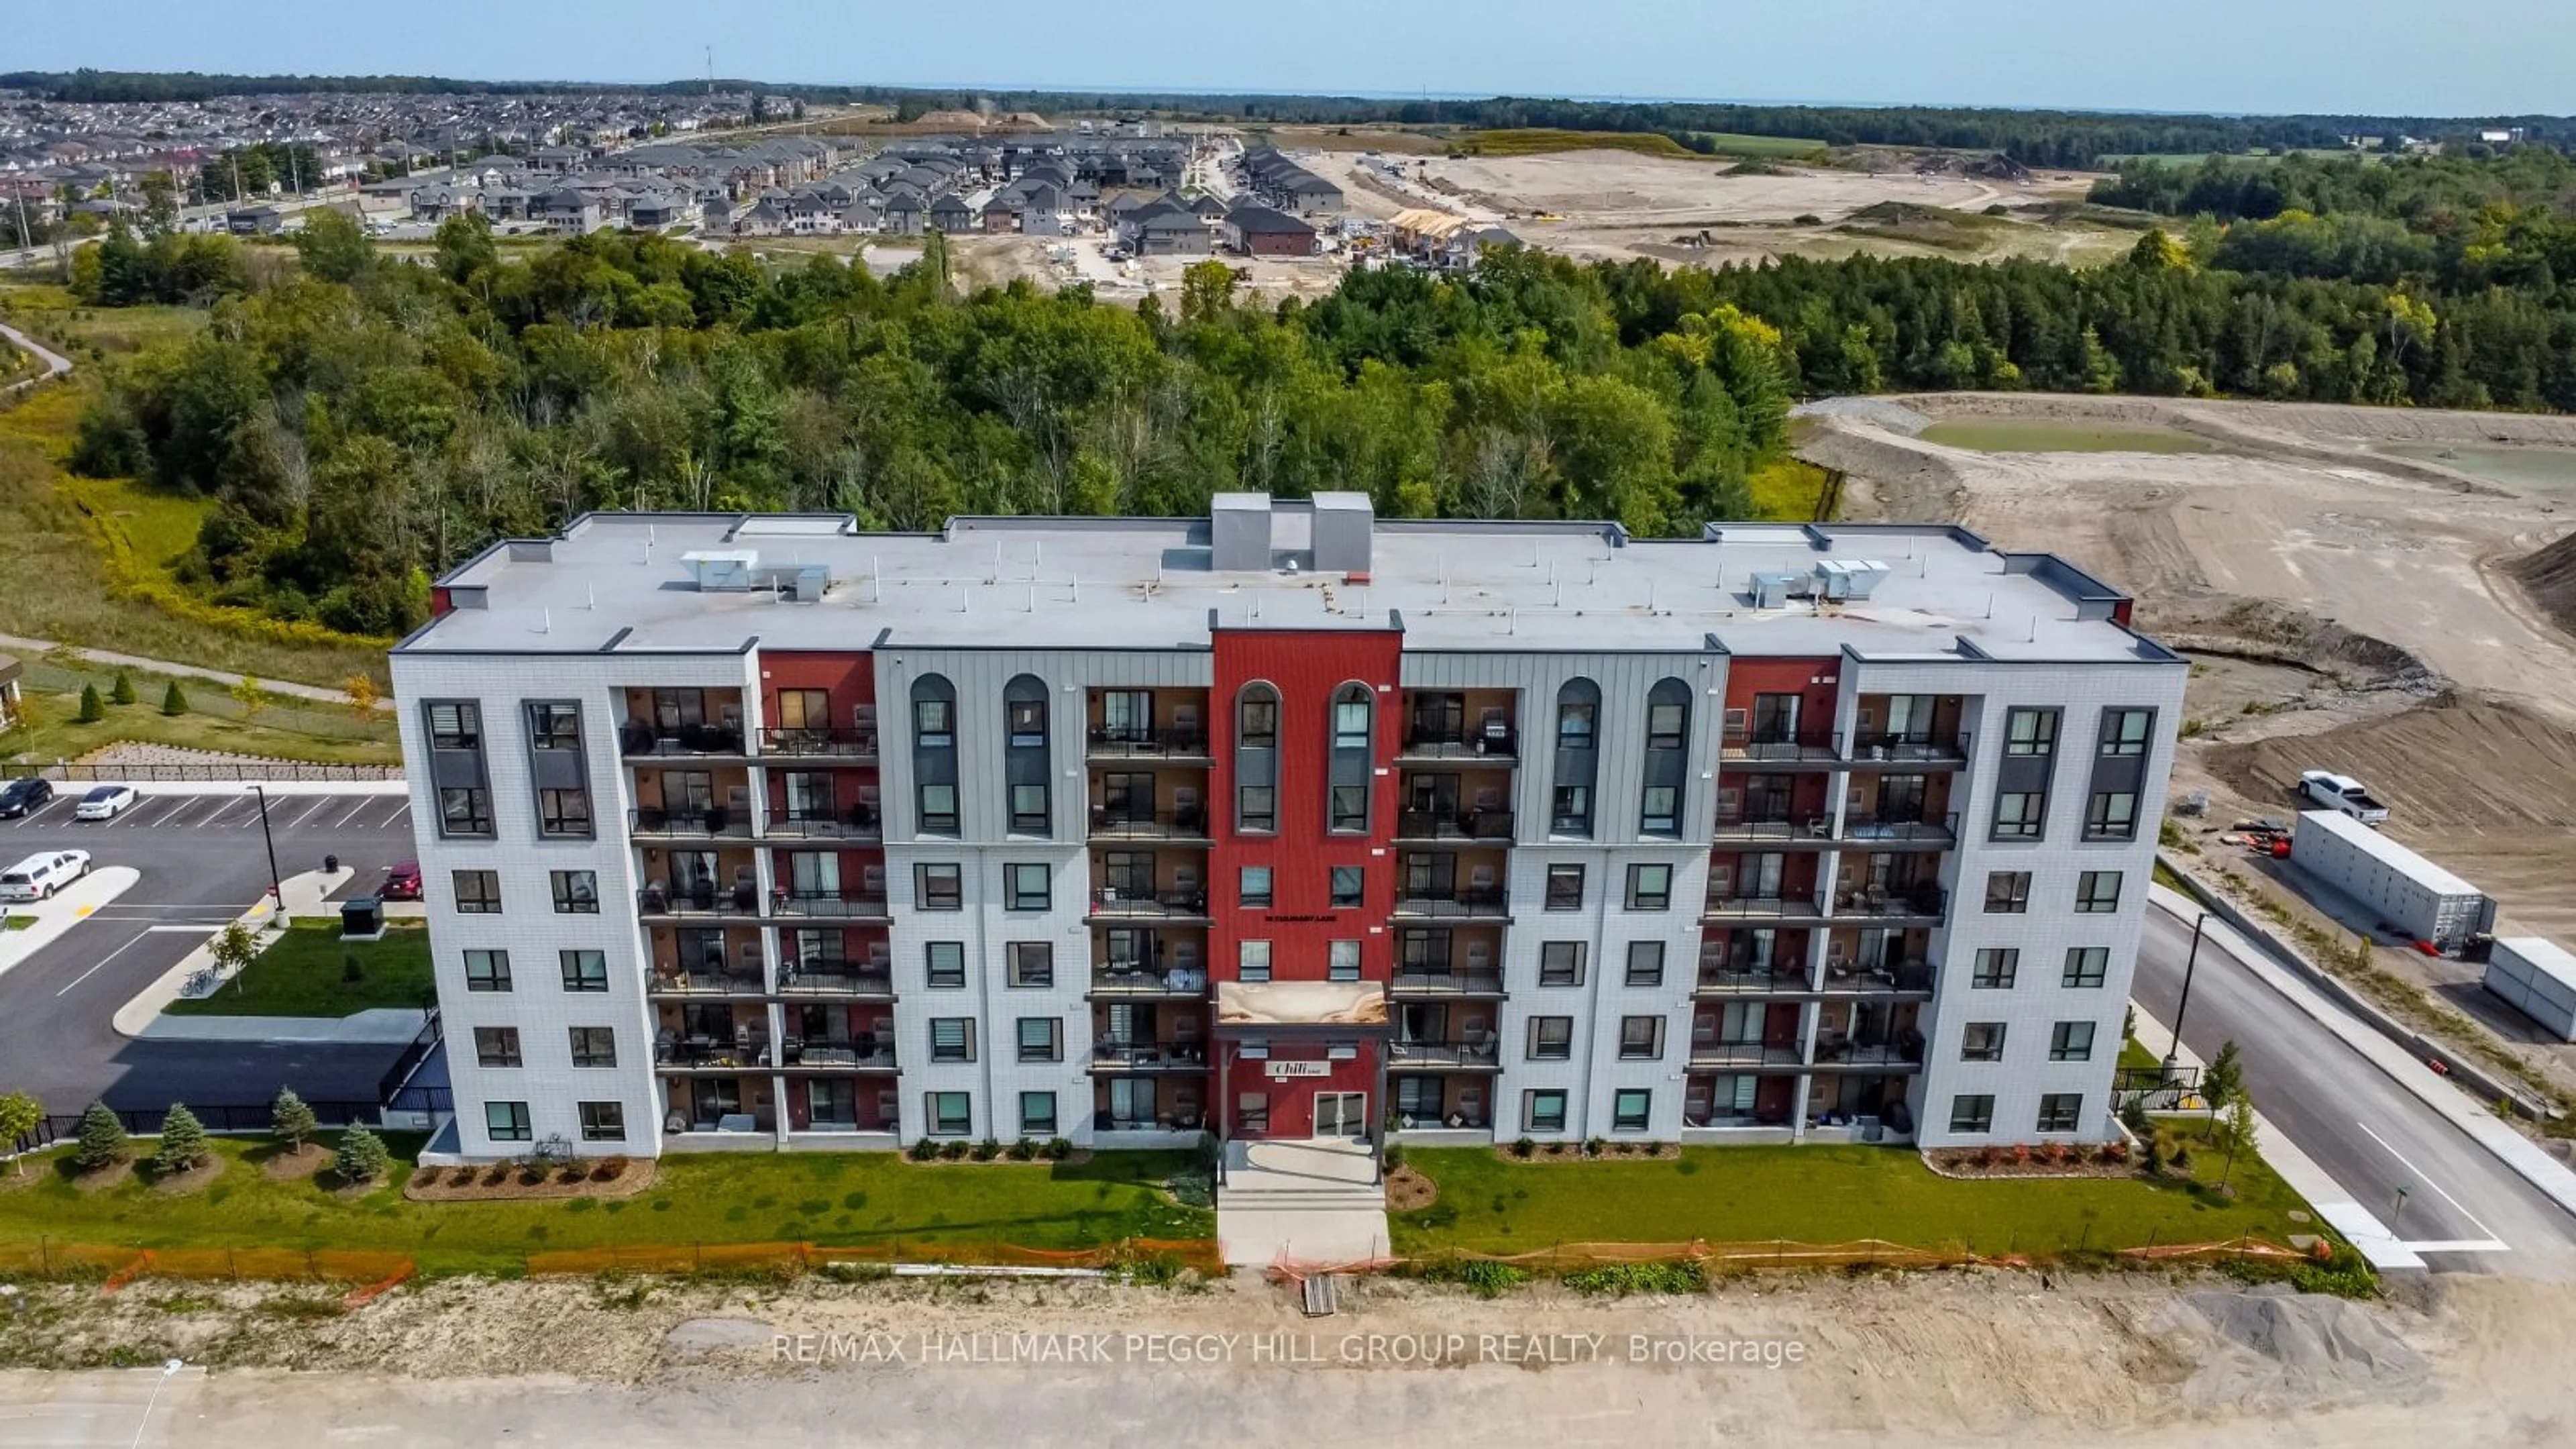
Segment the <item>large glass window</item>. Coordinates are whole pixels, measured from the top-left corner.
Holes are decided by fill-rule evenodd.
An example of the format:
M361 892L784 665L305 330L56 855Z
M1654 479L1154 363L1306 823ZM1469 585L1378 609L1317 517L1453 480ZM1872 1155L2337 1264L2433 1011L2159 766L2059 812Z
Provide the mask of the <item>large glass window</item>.
M2152 737L2155 710L2133 709L2107 709L2102 715L2100 733L2100 754L2107 756L2137 756L2145 754Z
M2007 712L2005 754L2017 756L2044 756L2053 754L2061 712L2054 708L2016 707Z

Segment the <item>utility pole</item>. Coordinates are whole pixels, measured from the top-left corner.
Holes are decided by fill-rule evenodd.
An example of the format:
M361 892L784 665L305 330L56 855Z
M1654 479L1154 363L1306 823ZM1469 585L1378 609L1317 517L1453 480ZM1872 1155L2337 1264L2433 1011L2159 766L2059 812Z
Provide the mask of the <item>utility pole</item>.
M2182 1049L2182 1029L2186 1017L2198 950L2208 916L2205 910L2196 917L2186 965L2186 971L2172 1028L2173 1039L2163 1064L2169 1082L2177 1072L2179 1055Z
M271 873L271 898L276 901L278 910L282 916L284 909L280 882L263 785L254 783L251 787L257 799L264 844Z

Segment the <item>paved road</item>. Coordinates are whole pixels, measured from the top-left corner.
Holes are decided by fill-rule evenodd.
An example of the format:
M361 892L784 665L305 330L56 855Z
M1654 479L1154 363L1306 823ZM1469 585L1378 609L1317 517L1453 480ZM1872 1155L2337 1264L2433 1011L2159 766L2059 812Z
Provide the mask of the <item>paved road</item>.
M96 865L135 866L142 874L136 886L58 940L0 974L0 1089L33 1091L55 1112L69 1114L94 1097L124 1108L164 1107L174 1100L226 1105L264 1102L283 1084L316 1101L371 1100L398 1047L131 1041L113 1032L112 1013L266 891L270 877L256 807L246 792L239 796L153 796L147 786L142 802L112 823L72 823L70 793L29 819L0 821L0 858L10 861L43 848L75 847L91 851ZM355 889L371 887L390 863L414 856L408 799L386 795L272 796L270 819L280 873L317 869L327 852L354 868Z
M2262 1114L2438 1272L2482 1272L2576 1281L2576 1220L2447 1120L2211 941L2203 940L2182 1039L2205 1061L2231 1037L2240 1044L2248 1089ZM2134 990L2139 1004L2162 1021L2173 1022L2192 925L2155 907L2148 915ZM2503 1250L2427 1249L2427 1243L2502 1243Z

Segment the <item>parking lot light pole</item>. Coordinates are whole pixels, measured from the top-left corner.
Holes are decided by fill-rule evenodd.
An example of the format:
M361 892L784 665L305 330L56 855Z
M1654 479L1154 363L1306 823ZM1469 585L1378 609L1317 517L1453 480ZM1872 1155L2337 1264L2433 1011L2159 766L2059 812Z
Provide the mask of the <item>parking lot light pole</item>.
M260 820L271 876L271 894L281 918L283 914L282 889L279 878L268 813L263 786L255 783L250 786L257 800Z
M2178 1071L2178 1060L2182 1047L2182 1030L2187 1011L2198 950L2209 913L2203 911L2196 918L2186 964L2185 976L2178 1001L2176 1016L2172 1026L2172 1043L2163 1063L2166 1078L2170 1081Z

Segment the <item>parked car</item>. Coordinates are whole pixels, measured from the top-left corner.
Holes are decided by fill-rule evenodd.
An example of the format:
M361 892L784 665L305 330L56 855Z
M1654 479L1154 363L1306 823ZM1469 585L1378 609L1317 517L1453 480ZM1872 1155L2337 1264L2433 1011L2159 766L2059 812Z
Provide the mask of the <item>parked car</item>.
M84 795L75 810L75 819L83 821L109 821L137 802L138 794L130 785L98 785Z
M87 873L90 865L90 856L86 851L68 850L38 853L0 872L0 901L31 902L47 898Z
M381 900L416 901L422 899L422 875L419 863L415 860L396 862L388 870L376 893Z
M39 777L28 777L12 781L0 790L0 818L12 818L30 815L51 801L56 796L52 782Z

